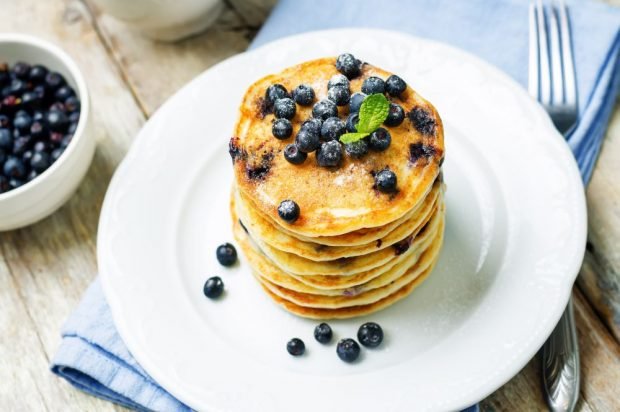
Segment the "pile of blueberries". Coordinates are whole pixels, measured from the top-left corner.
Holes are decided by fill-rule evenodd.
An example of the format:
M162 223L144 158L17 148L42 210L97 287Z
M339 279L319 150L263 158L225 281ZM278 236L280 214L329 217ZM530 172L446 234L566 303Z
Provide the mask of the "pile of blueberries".
M295 142L287 145L284 150L285 159L293 164L303 164L307 158L308 153L315 152L318 165L325 167L337 167L341 165L344 152L352 158L361 158L370 151L385 151L391 144L391 135L387 129L380 127L364 139L351 143L342 145L339 140L341 135L348 132L356 132L360 108L366 96L371 94L386 93L392 97L398 97L405 91L407 86L403 79L395 75L391 75L385 80L373 76L364 80L360 91L351 95L350 86L350 79L358 77L361 73L362 62L349 53L339 55L336 62L336 68L341 74L334 75L328 82L327 99L315 102L315 92L309 85L301 84L290 93L280 84L272 84L266 89L265 98L267 107L273 111L275 118L272 127L272 132L275 137L282 140L290 138L293 133L292 120L296 113L296 105L305 106L312 106L312 117L303 121L295 137ZM404 109L399 105L392 102L384 126L393 127L400 125L405 117ZM348 116L344 120L338 117L338 106L348 106Z
M384 335L382 328L376 323L372 322L368 322L361 325L358 331L357 336L360 343L364 346L370 348L376 348L382 343ZM350 363L356 361L360 355L361 349L358 343L353 338L343 338L337 344L336 351L339 358L344 361ZM331 342L333 335L331 327L326 323L322 323L317 325L314 331L314 337L319 343L326 344ZM294 356L300 356L304 354L305 350L305 344L300 338L293 338L287 344L287 351Z
M0 62L0 194L12 190L34 179L46 170L58 159L69 144L77 127L80 116L81 103L75 92L67 83L65 78L58 73L48 70L44 65L32 65L22 62L18 62L11 66Z

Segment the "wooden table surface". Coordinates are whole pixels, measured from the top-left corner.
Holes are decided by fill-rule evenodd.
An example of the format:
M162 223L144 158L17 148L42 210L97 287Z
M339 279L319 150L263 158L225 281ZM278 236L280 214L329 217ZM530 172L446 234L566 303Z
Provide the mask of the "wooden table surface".
M217 62L245 50L263 19L272 0L228 0L226 10L213 27L203 34L176 44L163 44L150 41L99 11L86 0L0 0L2 15L1 32L21 32L37 35L61 45L75 60L85 75L91 91L98 148L91 168L76 194L55 214L28 228L0 234L0 409L10 411L107 411L124 409L84 394L49 372L49 364L59 344L61 326L97 273L96 237L99 212L110 178L138 131L150 115L182 85ZM618 323L620 262L620 106L617 105L593 179L587 190L589 213L589 240L587 256L578 283L573 291L582 365L582 385L578 411L620 411L620 328ZM546 409L541 389L539 361L536 357L513 379L481 403L484 411L533 411ZM620 0L608 0L619 5ZM613 304L616 308L614 324Z

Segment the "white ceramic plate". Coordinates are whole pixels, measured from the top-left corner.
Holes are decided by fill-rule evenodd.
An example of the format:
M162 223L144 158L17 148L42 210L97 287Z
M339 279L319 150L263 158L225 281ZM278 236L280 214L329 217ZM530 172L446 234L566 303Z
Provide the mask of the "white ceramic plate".
M98 252L103 285L120 334L137 360L165 389L195 409L209 411L369 411L452 410L466 407L491 393L519 371L543 343L563 311L585 250L586 214L582 184L571 153L541 108L513 81L493 67L461 51L436 43L386 31L341 30L318 32L287 38L220 63L179 91L147 122L113 179L104 203L99 229ZM352 320L331 322L336 338L355 337L358 326L369 319L381 323L387 335L384 345L378 350L363 350L362 360L355 364L345 364L336 357L335 343L324 347L311 338L316 322L292 316L272 303L251 276L245 260L231 270L219 266L215 258L216 245L233 240L227 204L232 175L227 145L244 89L256 79L302 61L349 50L361 58L402 76L411 86L435 104L446 125L447 228L445 245L434 273L405 300L375 315ZM220 301L210 301L201 294L205 279L220 274L227 287ZM307 344L306 356L293 359L284 348L290 337L301 337Z

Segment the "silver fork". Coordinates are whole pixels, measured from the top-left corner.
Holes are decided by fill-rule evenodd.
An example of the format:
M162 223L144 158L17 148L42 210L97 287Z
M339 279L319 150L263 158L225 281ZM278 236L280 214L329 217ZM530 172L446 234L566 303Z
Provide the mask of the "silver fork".
M578 115L577 96L572 50L570 28L566 6L562 0L555 2L546 10L541 0L530 3L529 14L529 93L540 102L549 114L557 129L564 135L570 133L576 124ZM543 386L547 403L551 411L573 411L578 400L580 383L580 359L571 297L559 322L542 348L542 362Z

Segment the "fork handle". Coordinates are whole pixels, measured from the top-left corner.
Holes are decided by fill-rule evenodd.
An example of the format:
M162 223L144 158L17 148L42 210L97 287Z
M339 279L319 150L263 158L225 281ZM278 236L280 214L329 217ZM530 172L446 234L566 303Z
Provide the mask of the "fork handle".
M580 383L580 360L573 311L572 296L565 310L554 330L542 348L542 359L543 387L548 405L551 411L574 411L578 399Z

